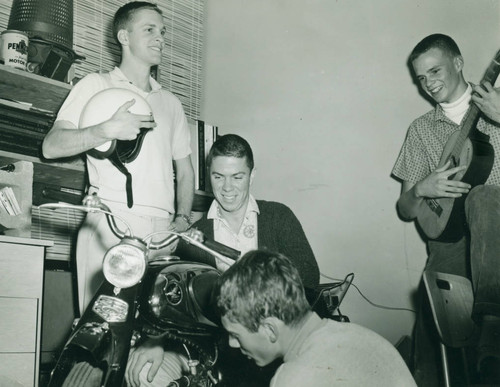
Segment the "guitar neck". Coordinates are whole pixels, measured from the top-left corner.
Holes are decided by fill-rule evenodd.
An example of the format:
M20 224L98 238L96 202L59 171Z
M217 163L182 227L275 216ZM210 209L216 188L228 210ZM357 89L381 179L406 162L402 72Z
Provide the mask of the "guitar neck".
M450 155L450 158L458 160L465 142L470 135L472 131L475 127L479 118L480 114L480 110L475 104L471 103L471 105L468 111L465 119L462 124L462 129L461 127L460 133L457 137L453 150Z
M466 140L470 135L475 127L479 118L481 111L475 104L471 102L471 106L463 123L459 136L457 137L455 145L450 155L451 158L458 159ZM488 82L494 85L500 72L500 49L491 62L480 83L482 84Z

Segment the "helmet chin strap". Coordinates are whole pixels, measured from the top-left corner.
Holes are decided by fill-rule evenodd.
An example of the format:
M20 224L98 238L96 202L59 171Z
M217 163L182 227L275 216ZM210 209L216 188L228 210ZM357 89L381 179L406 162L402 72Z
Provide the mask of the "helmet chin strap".
M132 208L133 204L132 180L132 176L128 170L122 162L117 152L113 152L112 154L108 156L109 161L122 173L126 176L126 184L127 204L128 208Z

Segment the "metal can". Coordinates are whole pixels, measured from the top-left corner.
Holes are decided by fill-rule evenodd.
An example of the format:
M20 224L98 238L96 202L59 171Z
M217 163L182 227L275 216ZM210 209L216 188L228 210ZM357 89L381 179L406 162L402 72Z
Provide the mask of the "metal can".
M5 65L24 70L26 70L28 55L28 49L29 39L27 35L21 31L13 30L6 30L1 33L0 55L0 59Z

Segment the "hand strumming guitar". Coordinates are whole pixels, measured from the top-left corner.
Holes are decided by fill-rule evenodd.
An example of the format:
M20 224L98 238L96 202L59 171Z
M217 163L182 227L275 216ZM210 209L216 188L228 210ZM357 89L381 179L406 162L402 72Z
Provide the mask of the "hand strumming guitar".
M428 198L441 198L445 197L452 198L456 198L468 193L471 188L470 185L459 180L449 180L450 176L464 170L467 166L461 166L450 168L450 160L445 165L436 169L426 177L415 184L408 181L403 181L403 192L398 201L397 205L400 215L404 218L410 220L416 218L419 213L419 207L423 199Z
M445 197L456 198L468 193L471 187L471 185L458 180L450 180L449 177L454 175L459 172L465 170L467 166L461 166L450 168L450 160L445 165L435 170L425 178L416 184L415 185L415 197L434 198L438 198Z

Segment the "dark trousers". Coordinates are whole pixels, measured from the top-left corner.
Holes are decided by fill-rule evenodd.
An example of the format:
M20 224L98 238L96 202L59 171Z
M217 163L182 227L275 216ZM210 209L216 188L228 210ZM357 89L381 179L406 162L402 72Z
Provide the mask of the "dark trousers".
M470 258L471 276L474 292L474 300L473 315L479 322L482 315L494 315L500 317L500 187L494 186L478 186L473 189L466 200L466 212L470 233Z
M429 257L425 269L446 273L458 275L471 279L474 293L473 317L476 321L480 322L483 315L493 315L500 316L500 187L494 186L476 186L469 194L465 202L466 217L470 235L454 243L447 243L435 241L428 241ZM425 288L422 283L419 289L419 304L413 338L413 372L417 385L429 387L441 385L441 374L439 354L439 340L426 294Z

